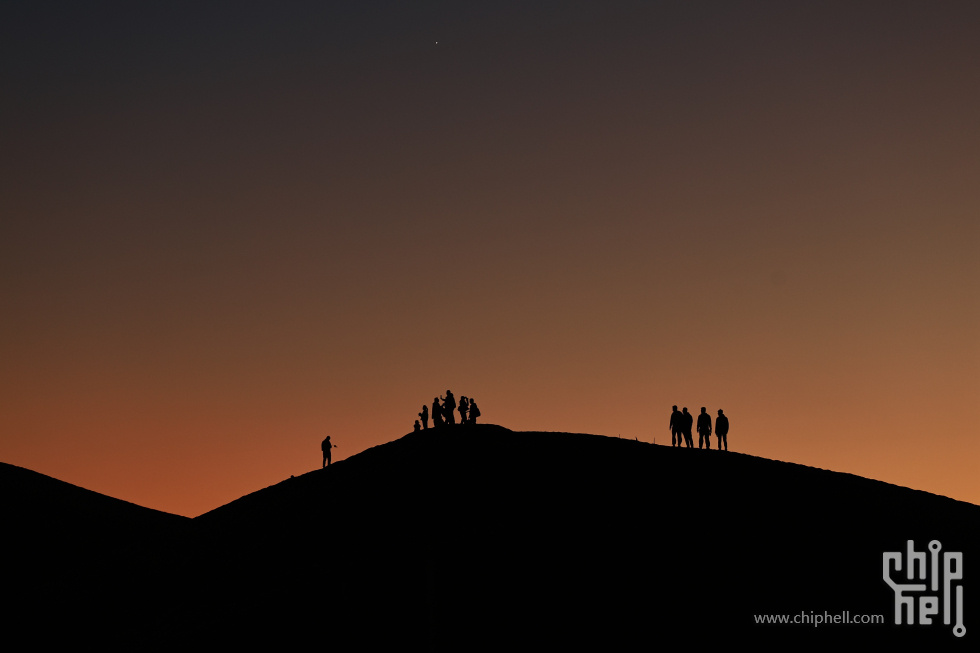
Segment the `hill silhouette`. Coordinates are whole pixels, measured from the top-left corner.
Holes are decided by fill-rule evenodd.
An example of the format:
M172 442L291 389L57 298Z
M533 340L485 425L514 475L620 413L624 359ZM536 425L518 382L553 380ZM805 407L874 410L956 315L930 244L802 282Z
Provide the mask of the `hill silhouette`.
M191 520L119 500L16 466L0 463L0 512L3 526L4 594L8 600L4 613L4 628L7 633L22 631L33 642L50 641L64 635L66 641L125 642L135 635L156 629L166 612L157 600L173 593L167 587L184 554L182 549L190 532Z
M728 452L681 449L587 434L513 432L495 425L469 425L414 433L317 470L260 490L189 521L134 511L133 519L172 544L145 548L142 566L163 570L131 594L154 608L152 620L124 612L133 629L156 628L154 642L245 645L263 641L279 646L313 641L338 648L459 650L583 648L633 650L666 644L797 643L843 643L966 648L975 627L970 569L980 541L980 507L860 477ZM904 550L908 539L923 551L930 540L941 540L944 551L963 551L967 636L956 639L943 623L926 626L893 626L894 594L882 579L882 553ZM757 625L755 614L844 613L885 615L883 625ZM93 516L90 526L109 547L119 532ZM127 576L110 565L108 575Z

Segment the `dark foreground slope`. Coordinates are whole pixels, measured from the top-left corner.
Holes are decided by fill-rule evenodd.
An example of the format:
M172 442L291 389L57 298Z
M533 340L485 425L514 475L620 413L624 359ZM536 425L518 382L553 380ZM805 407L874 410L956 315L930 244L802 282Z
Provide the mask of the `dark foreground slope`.
M121 644L144 632L159 628L176 587L169 586L187 556L181 545L190 533L191 520L119 500L19 467L0 463L0 524L2 528L3 598L2 626L7 641L15 643L20 635L37 648L43 643L90 642Z
M947 645L964 650L980 631L973 603L972 560L980 560L980 507L853 476L726 452L679 449L592 435L514 432L490 425L415 433L333 465L262 490L195 519L195 553L185 585L196 588L182 630L200 641L303 641L313 637L327 648L470 650L481 649L534 650L647 650L666 643L704 645L740 642L851 643L932 647ZM967 637L954 638L951 626L894 626L894 594L882 579L882 552L904 550L909 539L919 551L937 539L945 551L963 551ZM885 625L756 625L754 614L832 615L884 615Z

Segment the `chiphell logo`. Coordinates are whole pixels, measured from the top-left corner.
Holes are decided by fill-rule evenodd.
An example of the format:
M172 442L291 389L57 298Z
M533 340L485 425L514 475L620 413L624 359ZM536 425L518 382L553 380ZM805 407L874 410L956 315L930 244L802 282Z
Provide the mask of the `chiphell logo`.
M950 625L954 606L956 622L952 630L955 636L964 637L966 630L963 621L963 552L944 552L940 555L942 544L937 540L931 541L928 546L929 552L915 550L914 540L908 540L903 563L903 552L884 552L883 557L883 580L895 591L895 624L916 624L914 615L918 614L918 623L925 625L934 624L933 617L939 614L941 598L943 624ZM924 582L896 582L896 578L903 580ZM904 564L904 579L897 573L903 571ZM940 576L942 581L942 590L940 594Z

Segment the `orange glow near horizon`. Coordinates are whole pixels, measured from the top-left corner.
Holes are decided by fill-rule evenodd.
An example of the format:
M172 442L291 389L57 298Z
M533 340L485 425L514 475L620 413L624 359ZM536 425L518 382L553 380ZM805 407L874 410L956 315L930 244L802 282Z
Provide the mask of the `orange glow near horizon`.
M980 69L976 5L916 5L871 17L864 8L776 8L762 13L737 3L723 9L624 8L454 10L437 19L402 8L398 18L309 8L307 18L240 16L228 31L198 33L177 13L140 33L85 17L70 39L27 7L11 19L10 100L1 108L0 339L0 460L148 507L192 517L320 464L319 441L333 435L336 461L409 432L417 412L445 390L477 398L485 421L517 430L584 432L669 444L669 407L724 409L731 419L730 450L859 475L980 504L980 440L971 410L980 394L980 223L976 69ZM508 456L511 442L493 442L486 455Z

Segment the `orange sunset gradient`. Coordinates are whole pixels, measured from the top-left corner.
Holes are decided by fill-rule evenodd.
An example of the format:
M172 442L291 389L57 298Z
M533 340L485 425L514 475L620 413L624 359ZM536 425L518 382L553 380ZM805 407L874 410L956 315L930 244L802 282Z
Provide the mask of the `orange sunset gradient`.
M977 3L600 3L371 4L350 10L307 3L232 9L159 9L150 17L95 2L54 11L18 7L0 27L5 92L0 112L0 460L148 507L192 517L320 464L319 440L331 434L336 461L410 432L417 412L447 390L477 399L484 421L513 429L598 433L669 445L671 405L730 415L733 451L846 472L980 504L980 437L974 412L980 392L980 47ZM499 442L485 455L506 458L510 443Z

